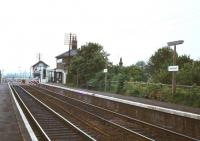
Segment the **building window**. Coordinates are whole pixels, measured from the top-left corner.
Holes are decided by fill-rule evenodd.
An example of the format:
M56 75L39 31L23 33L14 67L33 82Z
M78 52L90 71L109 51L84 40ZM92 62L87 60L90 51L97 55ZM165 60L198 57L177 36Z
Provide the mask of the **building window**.
M64 61L61 59L57 59L57 63L62 63Z

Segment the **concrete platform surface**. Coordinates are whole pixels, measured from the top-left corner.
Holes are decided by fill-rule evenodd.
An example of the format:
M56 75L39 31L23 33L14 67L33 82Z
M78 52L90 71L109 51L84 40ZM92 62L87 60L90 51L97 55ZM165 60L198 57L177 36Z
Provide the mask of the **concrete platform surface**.
M8 86L7 84L0 84L0 140L3 141L22 141L23 139L19 128L15 114L11 101L9 93Z

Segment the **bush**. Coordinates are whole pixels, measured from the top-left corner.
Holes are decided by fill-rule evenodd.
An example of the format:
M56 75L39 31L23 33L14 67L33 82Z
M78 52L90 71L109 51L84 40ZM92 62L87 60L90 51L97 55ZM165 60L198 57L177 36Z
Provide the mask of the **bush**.
M185 105L187 106L198 107L199 109L200 105L200 93L198 89L199 88L193 88L195 87L191 88L189 89L191 89L190 92L187 91L182 88L177 88L177 90L175 94L168 93L164 94L164 97L163 98L165 102L168 102L176 104Z
M121 94L125 92L124 87L125 78L123 74L119 74L118 82L117 89L116 93Z
M188 88L178 87L176 93L174 94L171 93L171 87L159 84L155 85L149 84L139 84L129 83L125 83L125 85L126 95L130 95L131 96L148 98L171 103L183 105L195 107L200 107L200 88L198 88L195 84L192 88Z

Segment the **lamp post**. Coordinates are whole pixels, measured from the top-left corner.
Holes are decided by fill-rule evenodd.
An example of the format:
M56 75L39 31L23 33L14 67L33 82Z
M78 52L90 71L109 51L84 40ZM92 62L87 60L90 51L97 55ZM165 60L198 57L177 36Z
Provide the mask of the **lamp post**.
M173 67L177 68L177 69L173 70L172 71L172 94L176 93L176 72L177 70L178 72L178 66L174 66L176 65L176 45L183 44L184 41L182 40L178 40L176 41L168 42L167 45L170 46L174 46L173 57L173 64L172 69Z

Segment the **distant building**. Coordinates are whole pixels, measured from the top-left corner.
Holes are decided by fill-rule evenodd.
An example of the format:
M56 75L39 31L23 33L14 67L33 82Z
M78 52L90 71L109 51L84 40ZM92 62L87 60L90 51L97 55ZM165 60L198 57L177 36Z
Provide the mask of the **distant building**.
M43 61L39 60L37 63L32 66L32 77L35 79L37 79L41 82L48 82L48 80L47 73L48 73L47 69L49 66L45 63Z
M122 67L123 66L122 57L120 59L119 66Z
M52 70L49 71L49 82L54 82L59 83L66 84L66 80L67 76L68 68L71 63L71 59L75 56L76 56L77 52L77 43L76 36L75 36L73 37L72 38L71 45L71 49L55 57L56 59L56 68Z

